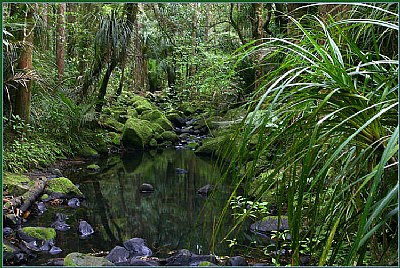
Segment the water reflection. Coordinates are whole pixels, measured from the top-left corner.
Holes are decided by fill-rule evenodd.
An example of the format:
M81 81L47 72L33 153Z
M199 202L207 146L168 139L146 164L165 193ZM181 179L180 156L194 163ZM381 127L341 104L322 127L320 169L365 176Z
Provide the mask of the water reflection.
M221 198L213 200L212 209L203 215L201 212L205 199L196 193L199 188L216 180L220 175L220 171L209 162L196 156L191 150L164 150L160 152L142 153L136 153L116 158L107 159L104 163L98 163L104 166L100 174L90 175L80 179L81 189L85 194L87 201L86 217L98 233L100 243L112 246L134 237L141 237L147 240L148 245L153 249L154 255L164 256L171 250L185 248L198 253L209 253L209 244L212 233L211 227L214 220L218 215L218 211L224 203ZM151 183L155 189L154 193L146 194L138 192L138 187L143 183ZM189 172L186 174L176 174L176 168L183 168Z

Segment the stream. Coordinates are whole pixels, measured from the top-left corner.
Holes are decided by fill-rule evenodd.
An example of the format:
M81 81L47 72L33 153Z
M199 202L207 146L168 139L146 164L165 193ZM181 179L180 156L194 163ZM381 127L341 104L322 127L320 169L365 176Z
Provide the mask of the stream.
M45 264L50 258L62 258L72 252L91 253L95 252L108 251L127 240L134 237L144 238L149 246L153 251L153 256L166 257L172 250L187 249L197 254L211 254L210 242L212 235L212 228L225 204L226 197L229 193L228 185L213 199L197 194L197 190L203 186L216 181L221 175L221 171L212 163L211 159L196 156L192 150L163 149L158 151L142 152L135 152L121 156L117 155L106 159L99 159L93 162L100 166L100 172L94 173L88 172L85 167L90 163L81 166L77 166L71 171L65 171L64 175L78 184L86 199L79 208L61 207L48 207L44 214L30 219L27 225L49 227L54 221L57 212L62 212L68 216L67 222L72 228L67 231L57 231L56 245L64 251L55 256L41 252L33 265ZM87 239L80 239L77 231L80 219L86 220L94 228L95 233ZM156 190L152 193L140 193L137 188L144 183L151 183ZM230 253L227 243L218 243L214 253L221 255ZM176 168L181 168L189 172L185 174L177 174Z

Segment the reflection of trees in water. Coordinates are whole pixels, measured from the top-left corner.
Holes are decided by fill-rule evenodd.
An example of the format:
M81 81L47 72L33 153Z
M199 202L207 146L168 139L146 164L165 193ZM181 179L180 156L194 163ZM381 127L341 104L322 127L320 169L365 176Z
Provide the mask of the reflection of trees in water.
M113 165L97 176L97 180L93 183L94 191L87 191L93 193L93 196L87 196L88 202L92 204L94 210L89 211L92 223L103 225L102 234L105 241L111 242L118 238L120 243L133 237L141 237L147 240L150 246L161 251L185 247L189 247L188 243L196 244L203 243L211 237L212 216L208 215L199 221L199 226L195 226L196 222L199 217L204 200L196 194L198 188L214 180L220 175L217 169L205 161L195 156L192 151L165 150L153 155L147 153L129 156L118 162L114 161ZM138 192L138 186L145 182L153 184L155 188L155 192L149 195L144 195ZM179 167L188 170L188 174L182 175L176 174L175 169ZM213 206L212 212L215 213L224 204L222 202ZM191 235L196 238L190 239Z

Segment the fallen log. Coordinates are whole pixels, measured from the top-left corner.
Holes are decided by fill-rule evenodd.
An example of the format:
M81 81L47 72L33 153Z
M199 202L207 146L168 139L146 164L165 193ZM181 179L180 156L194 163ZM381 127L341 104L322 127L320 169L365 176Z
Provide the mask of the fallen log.
M37 180L32 187L30 187L28 191L22 195L23 204L21 205L20 209L22 213L25 213L28 209L42 194L46 186L48 179L44 177L42 177Z

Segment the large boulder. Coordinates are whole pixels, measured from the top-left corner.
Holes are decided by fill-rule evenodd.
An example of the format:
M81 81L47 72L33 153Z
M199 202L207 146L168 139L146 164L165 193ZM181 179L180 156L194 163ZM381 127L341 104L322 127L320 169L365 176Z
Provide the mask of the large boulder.
M64 259L64 266L116 266L111 262L103 257L96 257L87 255L80 253L75 252L67 255Z
M57 194L60 198L65 197L83 197L83 195L81 191L67 178L63 177L58 177L60 178L55 178L48 181L47 186L45 192L48 194L52 195Z
M172 124L162 112L158 110L149 110L151 111L146 111L141 115L141 119L150 121L151 122L159 124L164 130L172 130L173 128Z
M124 126L121 140L124 145L129 148L138 149L144 149L148 145L150 141L153 137L153 131L151 127L151 123L148 121L135 118L131 118L126 121Z

